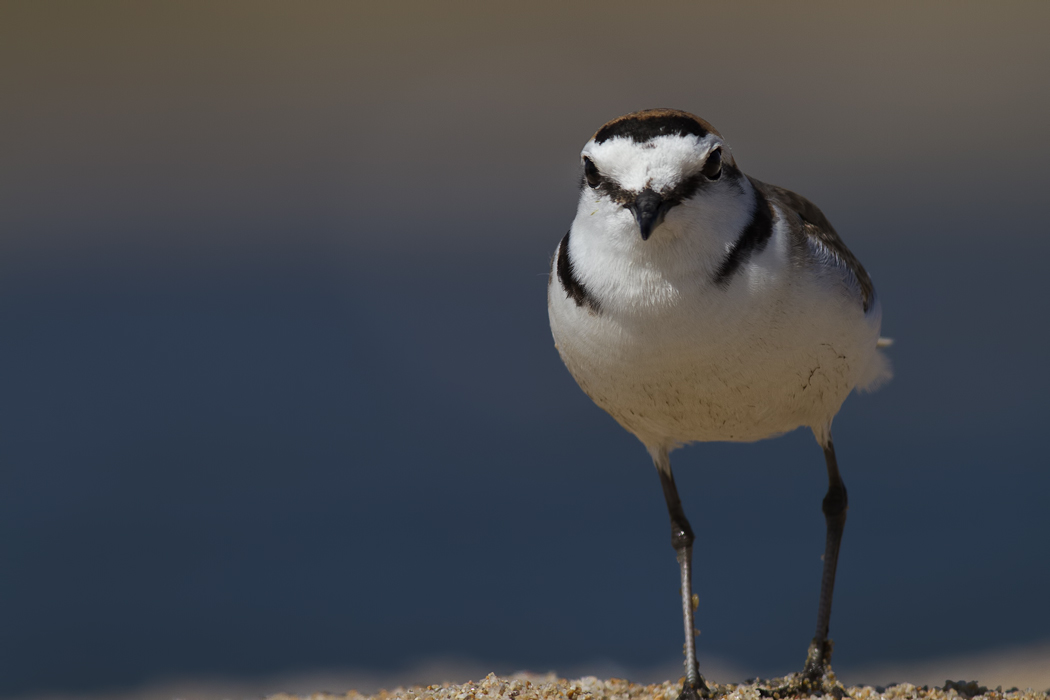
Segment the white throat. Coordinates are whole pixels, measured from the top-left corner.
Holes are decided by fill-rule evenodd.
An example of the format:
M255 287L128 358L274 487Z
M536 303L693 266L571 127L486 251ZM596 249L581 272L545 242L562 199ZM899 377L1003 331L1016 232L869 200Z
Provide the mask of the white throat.
M739 184L718 183L692 199L672 207L648 240L642 240L637 223L629 210L585 186L580 198L570 237L570 254L575 271L581 282L612 308L618 307L624 313L651 311L655 307L674 306L683 288L695 289L697 285L710 284L722 262L751 218L756 194L745 177Z

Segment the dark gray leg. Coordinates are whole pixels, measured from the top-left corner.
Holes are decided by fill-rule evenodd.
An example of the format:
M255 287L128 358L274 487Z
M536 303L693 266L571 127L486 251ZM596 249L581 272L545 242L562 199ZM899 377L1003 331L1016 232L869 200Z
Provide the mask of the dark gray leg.
M671 541L676 552L681 572L681 588L683 615L685 634L685 680L679 700L694 700L707 695L708 689L703 678L699 673L696 657L694 627L694 611L691 584L691 558L694 535L683 511L666 452L654 459L659 473L670 518L672 531Z
M828 491L823 501L822 509L826 520L827 531L816 633L808 651L804 675L808 679L815 681L822 679L830 665L832 642L828 638L830 617L838 556L848 508L847 491L839 473L832 440L829 434L824 450L829 481Z

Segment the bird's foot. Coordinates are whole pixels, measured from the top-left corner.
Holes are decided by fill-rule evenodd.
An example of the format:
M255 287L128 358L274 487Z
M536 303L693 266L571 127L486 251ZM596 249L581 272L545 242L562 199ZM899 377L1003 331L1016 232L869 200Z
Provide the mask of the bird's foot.
M802 678L813 683L821 682L830 673L830 662L834 643L829 639L813 638L808 650Z
M815 679L805 673L799 674L792 674L781 680L783 684L777 687L759 688L759 695L764 698L773 698L777 700L789 698L822 697L828 695L840 700L847 695L845 688L837 680L830 668L820 677Z
M803 672L796 680L797 687L801 695L831 695L840 699L845 695L845 689L835 676L830 664L833 647L833 642L829 639L822 639L814 638L809 647Z
M787 695L802 697L823 696L830 695L840 700L846 695L845 687L838 681L829 664L818 670L807 669L801 674L795 677L787 686Z
M832 646L831 640L821 640L814 639L809 648L803 673L792 674L783 679L783 685L774 689L760 691L762 696L776 698L824 696L830 695L840 700L846 695L845 688L837 679L830 665Z
M693 682L686 680L683 683L683 688L677 700L703 700L711 697L710 691L702 677L699 677L697 681Z

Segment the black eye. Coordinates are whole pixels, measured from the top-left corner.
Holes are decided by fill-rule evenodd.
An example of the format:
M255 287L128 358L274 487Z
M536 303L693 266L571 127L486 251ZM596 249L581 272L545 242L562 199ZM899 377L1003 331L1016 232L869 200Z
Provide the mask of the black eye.
M709 156L701 171L704 176L710 180L716 180L720 178L722 167L721 148L716 148Z
M585 178L589 186L592 188L598 187L601 182L601 176L596 167L590 158L584 156L584 166Z

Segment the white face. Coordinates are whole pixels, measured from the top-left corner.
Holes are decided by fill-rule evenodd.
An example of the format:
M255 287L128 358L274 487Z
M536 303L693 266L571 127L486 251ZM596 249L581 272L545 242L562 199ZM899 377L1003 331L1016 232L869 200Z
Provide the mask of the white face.
M721 148L723 160L732 162L720 137L710 133L701 138L694 135L661 135L642 143L623 137L612 138L600 144L591 140L584 148L581 155L591 160L603 177L615 182L621 189L637 194L649 187L659 194L667 193L689 178L700 173L708 158L715 150Z
M652 237L667 241L683 236L712 238L734 232L750 212L749 185L736 167L721 137L712 131L702 136L691 134L661 134L640 142L625 136L609 138L600 143L592 139L582 151L585 179L577 214L577 226L601 230L622 240L648 243Z

